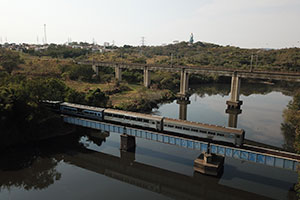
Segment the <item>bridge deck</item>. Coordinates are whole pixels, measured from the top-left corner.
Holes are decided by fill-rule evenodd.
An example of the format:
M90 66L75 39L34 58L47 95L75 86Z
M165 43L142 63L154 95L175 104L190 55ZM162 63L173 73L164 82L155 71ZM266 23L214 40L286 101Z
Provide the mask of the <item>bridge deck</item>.
M161 70L177 72L181 71L183 69L189 73L208 74L217 74L223 76L232 76L233 72L237 72L240 77L245 78L255 78L264 79L283 80L300 82L300 72L293 72L271 71L264 71L256 69L252 71L236 68L229 68L209 66L185 66L177 65L169 66L171 65L151 64L147 64L125 63L99 62L87 61L81 61L77 64L87 65L91 65L107 67L115 67L117 66L121 68L138 69L144 69L145 65L150 70Z
M221 143L217 143L213 141L208 142L199 138L192 138L170 133L163 133L140 129L135 127L123 126L115 124L98 121L90 120L77 117L63 115L63 120L67 123L104 131L113 132L121 134L127 134L132 136L154 141L168 144L190 149L198 150L201 152L208 152L209 150L213 153L242 160L266 165L285 169L296 170L297 166L300 161L300 155L282 151L254 146L249 145L245 145L242 147L235 147L231 144Z

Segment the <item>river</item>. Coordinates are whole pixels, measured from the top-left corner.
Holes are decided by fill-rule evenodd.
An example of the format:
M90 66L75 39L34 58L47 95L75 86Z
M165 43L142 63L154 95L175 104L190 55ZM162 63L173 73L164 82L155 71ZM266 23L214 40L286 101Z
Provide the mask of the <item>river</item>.
M14 149L1 152L0 171L0 199L24 200L39 199L47 200L58 199L70 199L74 200L89 199L279 199L292 199L295 194L289 190L297 180L297 176L295 172L242 161L226 157L223 176L218 178L203 175L193 172L193 162L199 155L199 151L181 148L173 145L158 143L140 138L136 138L136 148L134 152L120 152L120 136L116 133L100 133L93 130L79 129L77 134L55 138L26 146L19 146ZM285 92L284 88L279 88L265 85L243 84L241 100L243 100L242 113L238 115L238 122L237 127L245 129L247 139L281 147L286 141L279 127L282 122L282 111L291 99L290 92ZM187 107L187 119L211 124L228 125L228 114L225 113L226 107L225 101L229 99L229 85L222 85L215 84L196 87L189 99L190 103ZM179 105L175 102L162 104L158 109L152 110L157 114L171 117L179 118Z
M287 88L270 85L253 83L248 83L243 85L242 83L240 99L244 102L240 110L241 114L236 114L237 120L236 126L245 130L246 133L245 138L251 140L279 147L283 147L289 138L285 138L284 134L281 129L281 123L283 123L283 111L291 100L292 100L291 93ZM187 105L187 109L186 120L224 126L229 126L229 113L226 113L227 106L226 101L230 99L230 84L206 84L193 87L193 94L189 97L189 101ZM154 109L153 112L158 115L174 118L180 118L179 113L180 105L176 100L170 103L161 104L158 109Z

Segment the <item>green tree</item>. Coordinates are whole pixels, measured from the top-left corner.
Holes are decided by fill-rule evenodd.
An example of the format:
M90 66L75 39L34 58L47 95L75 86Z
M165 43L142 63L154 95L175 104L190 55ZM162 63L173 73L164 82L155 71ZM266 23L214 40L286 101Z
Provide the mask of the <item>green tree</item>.
M23 61L20 57L19 53L11 51L4 49L0 49L0 65L10 74L13 70L17 68L20 63L23 63Z
M86 96L85 98L87 105L94 106L105 107L109 99L109 97L104 94L106 93L104 93L98 88L94 90L90 90Z

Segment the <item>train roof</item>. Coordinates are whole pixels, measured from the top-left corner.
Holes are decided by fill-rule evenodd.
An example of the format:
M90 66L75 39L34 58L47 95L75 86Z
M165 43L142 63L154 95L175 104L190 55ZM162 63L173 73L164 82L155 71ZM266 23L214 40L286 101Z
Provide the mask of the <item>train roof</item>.
M212 130L225 132L239 134L243 134L245 130L236 128L220 126L216 125L212 125L203 123L189 121L176 119L168 118L164 118L164 123L168 122L173 123L174 123L182 125L191 125L195 127L203 128L207 130Z
M99 111L101 112L106 109L103 108L90 106L77 104L65 102L61 103L61 105L66 106L77 108L82 109L86 109L88 110Z
M154 115L146 114L139 113L126 111L111 109L105 109L105 111L103 112L107 113L105 112L116 114L120 114L128 116L141 118L155 120L162 120L164 117Z

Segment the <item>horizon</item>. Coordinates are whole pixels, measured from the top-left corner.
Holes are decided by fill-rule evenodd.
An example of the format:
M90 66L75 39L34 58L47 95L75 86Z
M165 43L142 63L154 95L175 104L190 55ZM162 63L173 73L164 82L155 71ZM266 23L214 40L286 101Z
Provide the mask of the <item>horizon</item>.
M200 42L206 44L210 44L217 45L223 47L231 47L243 49L255 49L268 50L272 50L289 49L296 48L296 49L300 48L300 47L292 47L274 48L262 48L256 47L250 48L235 46L225 45L217 44L201 41L196 41L192 43L194 44ZM29 43L22 42L20 43L0 43L0 45L2 45L9 44L9 45L13 44L20 45L24 44L29 45L37 45L41 46L48 45L48 46L52 44L57 45L68 45L67 42L63 43L47 43L43 44ZM180 41L176 43L163 44L161 45L144 45L144 47L162 47L170 45L177 45L177 44L185 42L186 43L190 43L187 41ZM82 43L86 43L90 45L94 45L105 46L102 44L95 43L84 41L73 41L69 43L75 43L79 44ZM126 45L137 48L138 47L143 47L140 45L133 45L125 44L123 45L109 45L115 47L120 48L124 47Z
M166 0L162 2L155 0L150 2L134 0L122 1L118 0L104 1L87 0L61 1L55 0L42 2L35 0L29 0L25 2L14 0L5 0L1 3L4 8L0 14L1 21L0 36L0 44L13 43L41 44L45 42L44 29L46 23L46 32L47 43L63 44L69 41L79 41L91 43L95 42L101 45L105 42L114 43L119 47L125 45L140 46L142 37L145 37L145 46L160 46L164 44L171 44L175 41L188 41L192 32L194 36L194 42L198 41L215 44L222 46L231 46L252 49L276 49L300 47L300 28L297 24L300 17L300 2L296 0L264 0L243 1L231 0L226 1L218 0L191 0L187 2Z

